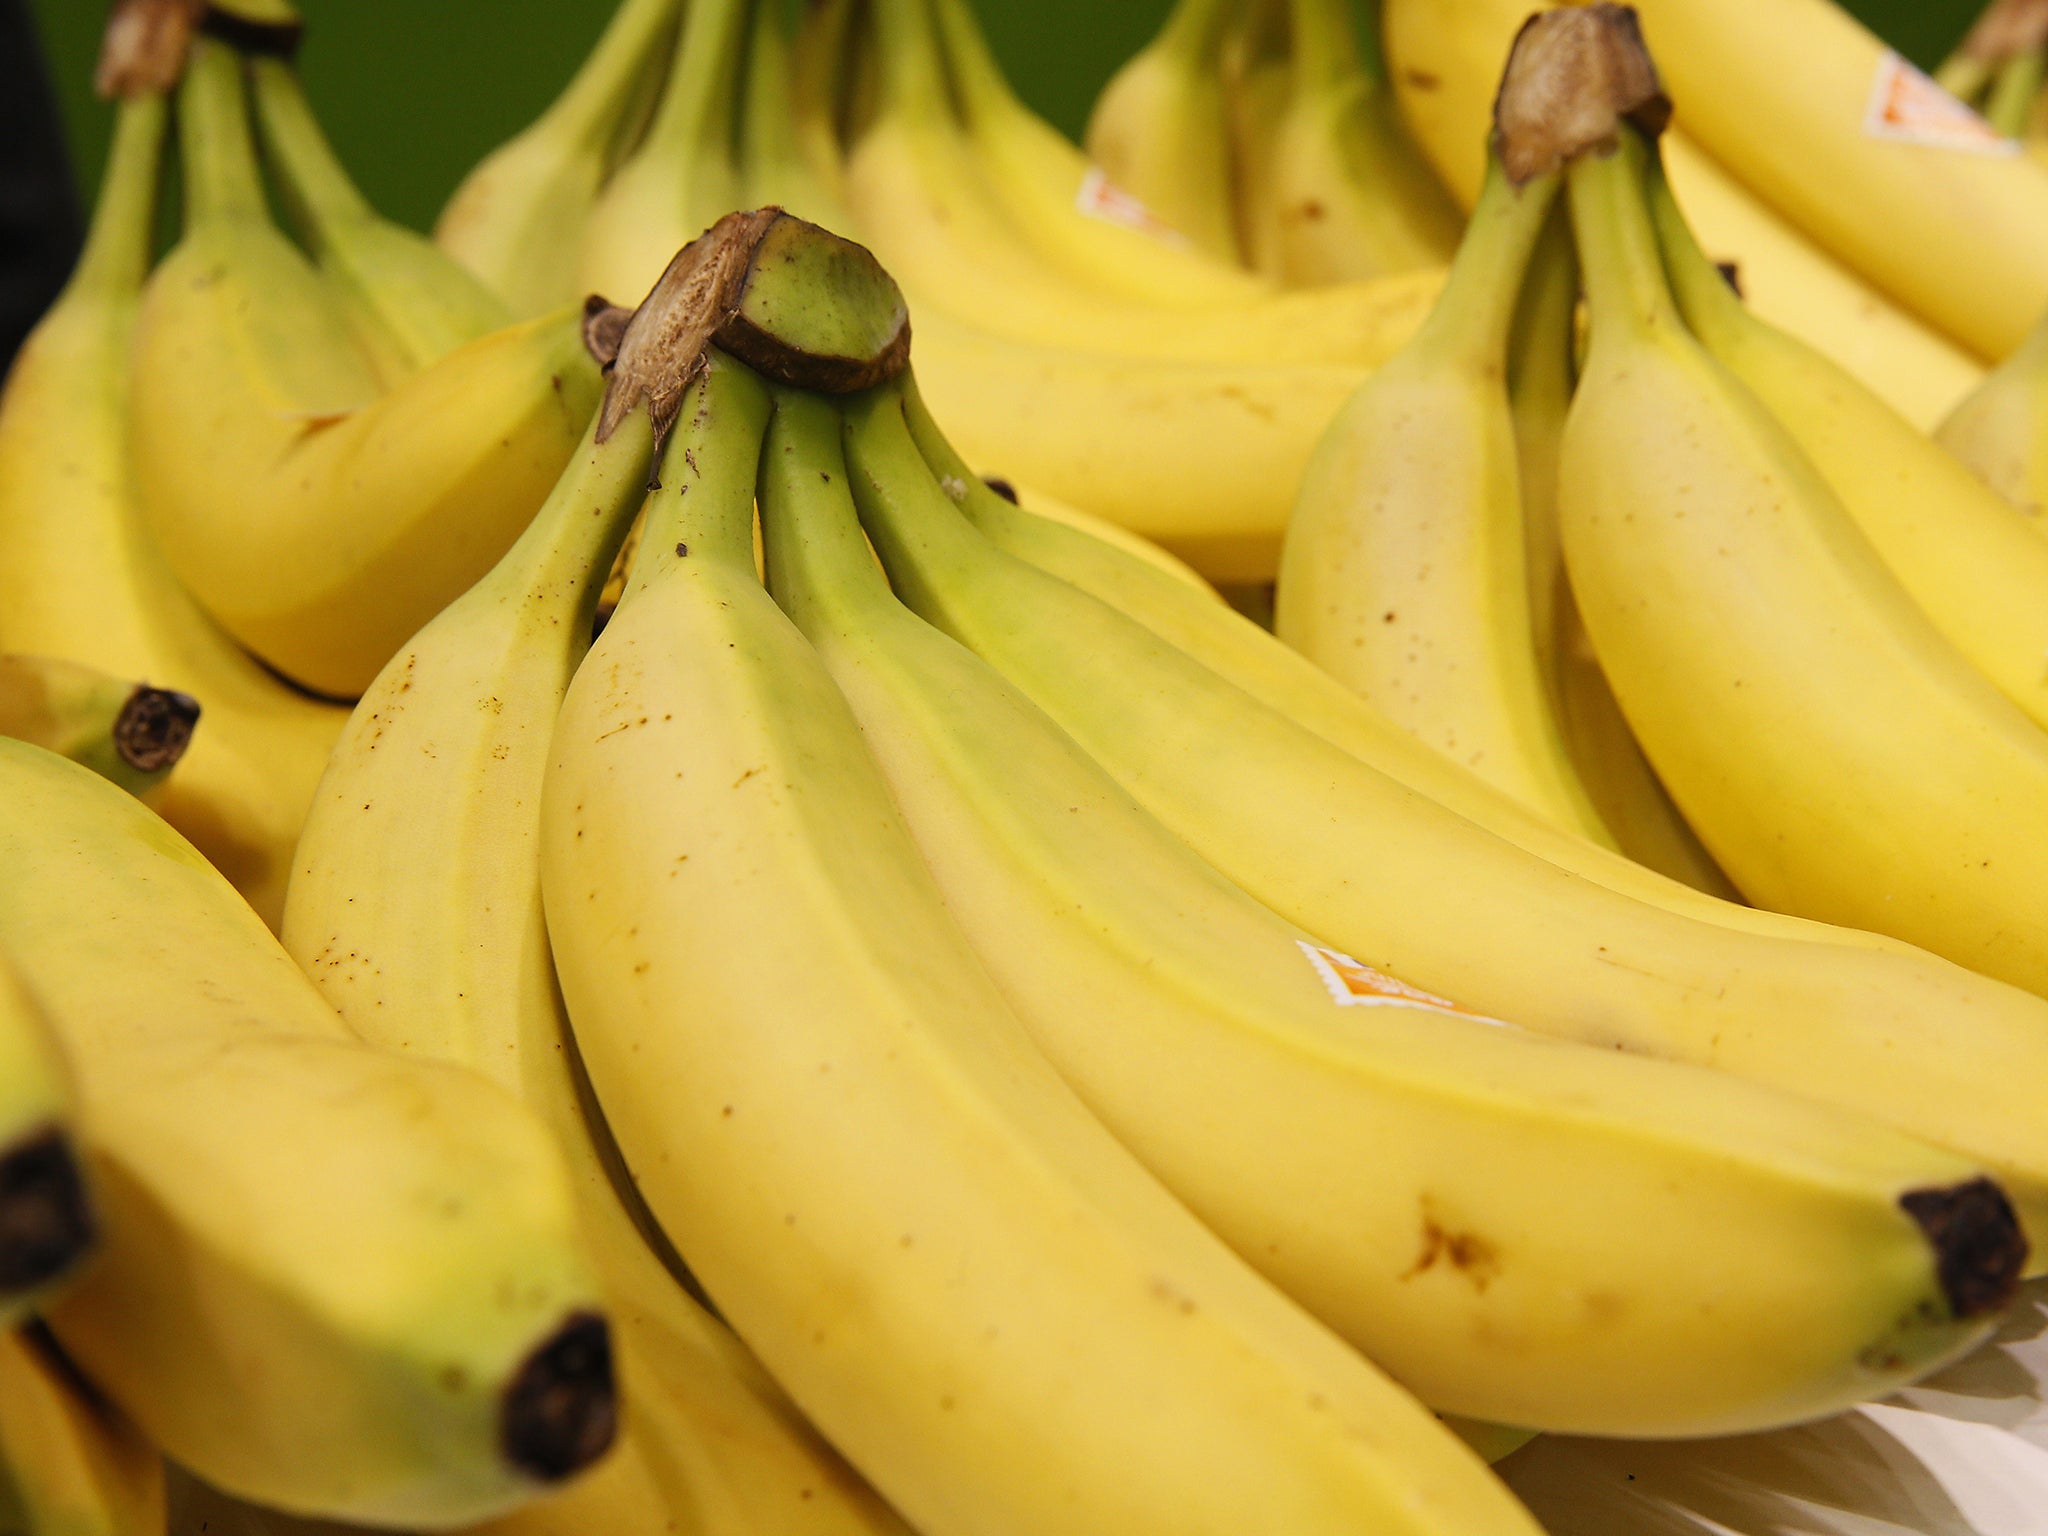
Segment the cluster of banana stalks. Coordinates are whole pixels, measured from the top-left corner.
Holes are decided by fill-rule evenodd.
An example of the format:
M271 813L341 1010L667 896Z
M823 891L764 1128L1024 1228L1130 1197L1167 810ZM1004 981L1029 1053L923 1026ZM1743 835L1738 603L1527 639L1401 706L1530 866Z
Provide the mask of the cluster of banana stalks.
M1107 99L1095 129L1164 179L1226 217L1173 243L1009 95L960 0L824 1L793 40L763 0L628 0L563 98L471 175L431 244L377 217L327 150L290 65L298 25L272 1L123 0L102 65L118 128L85 256L0 396L0 1513L36 1536L467 1530L482 1533L1533 1536L1537 1523L1489 1466L1539 1432L1684 1440L1808 1423L1918 1380L1993 1334L2048 1235L2047 541L2033 524L2034 372L2020 346L1930 439L1882 378L1768 323L1728 287L1711 218L1765 217L1680 139L1633 10L1597 4L1495 29L1483 120L1439 169L1473 204L1447 270L1398 271L1450 228L1336 11L1189 3ZM977 457L1043 485L1036 430L1089 489L1120 474L1213 572L1278 575L1273 635L1232 610L1185 564L1118 527L999 495ZM1387 0L1394 75L1453 120L1502 6ZM1988 354L2013 350L2043 300L1969 243L1970 287L1919 309ZM1866 288L1779 223L1820 315L1860 305L1888 369L1949 347ZM2039 166L1992 156L1894 193L1994 201L2017 231ZM1678 76L1741 26L1658 0ZM1391 165L1378 246L1329 189L1370 157ZM1726 154L1748 118L1671 79L1681 120ZM1788 1L1774 22L1849 53L1863 41L1821 0ZM184 203L175 246L151 262L173 105ZM1301 189L1319 185L1369 273L1334 271ZM1192 483L1226 463L1265 500Z

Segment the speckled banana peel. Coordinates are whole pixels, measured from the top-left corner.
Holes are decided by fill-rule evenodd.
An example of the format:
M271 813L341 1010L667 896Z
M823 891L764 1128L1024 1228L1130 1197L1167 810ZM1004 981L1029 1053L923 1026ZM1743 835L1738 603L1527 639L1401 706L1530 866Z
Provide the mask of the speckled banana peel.
M1433 1406L1465 1415L1572 1433L1723 1434L1830 1414L1928 1369L1981 1338L2021 1262L2017 1225L1996 1189L1972 1164L1875 1124L1712 1072L1560 1043L1399 988L1344 983L1367 974L1237 889L1128 797L1072 740L977 657L900 606L869 553L848 487L837 408L821 397L780 391L763 461L761 500L770 589L811 640L853 711L947 904L1032 1038L1116 1136L1241 1256ZM1984 1209L1986 1224L1919 1221L1919 1205ZM1983 1297L1948 1287L1979 1274L1997 1277Z
M87 770L40 749L0 739L0 856L10 874L0 894L0 936L74 1070L80 1129L104 1234L96 1258L44 1313L65 1349L154 1444L223 1486L284 1508L392 1525L452 1525L514 1507L595 1458L611 1435L612 1393L606 1325L583 1259L560 1157L533 1116L476 1075L375 1050L354 1039L223 877L144 805Z

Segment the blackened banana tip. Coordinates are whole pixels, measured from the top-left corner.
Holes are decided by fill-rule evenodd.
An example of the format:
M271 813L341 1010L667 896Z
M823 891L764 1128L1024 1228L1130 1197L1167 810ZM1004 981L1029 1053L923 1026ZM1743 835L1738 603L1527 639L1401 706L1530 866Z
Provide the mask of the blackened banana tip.
M1912 1191L1900 1197L1899 1204L1920 1227L1936 1249L1938 1279L1955 1317L1963 1320L2002 1309L2013 1298L2029 1249L2016 1214L2004 1191L1992 1179L1979 1177L1954 1186Z
M598 1459L611 1444L617 1429L618 1413L609 1326L604 1318L591 1312L575 1312L528 1358L506 1391L501 1412L502 1445L507 1460L531 1476L548 1483L564 1479Z
M134 690L117 717L114 729L115 747L124 761L141 772L154 772L171 767L184 755L202 710L197 700L182 692L140 685Z
M53 1126L0 1151L0 1292L23 1292L40 1287L67 1271L91 1247L97 1232L82 1173L68 1137Z

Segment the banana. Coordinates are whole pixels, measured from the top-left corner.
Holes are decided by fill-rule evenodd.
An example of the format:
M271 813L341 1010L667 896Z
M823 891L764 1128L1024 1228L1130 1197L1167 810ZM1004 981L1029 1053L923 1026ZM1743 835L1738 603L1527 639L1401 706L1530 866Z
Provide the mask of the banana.
M2024 1090L1998 1091L2048 1073L2048 1004L1899 944L1807 942L1787 936L1783 919L1730 907L1665 881L1698 906L1727 908L1727 924L1705 922L1625 896L1525 852L1297 725L1101 602L1006 555L977 533L936 485L912 499L920 453L900 412L858 402L848 410L851 471L861 514L898 594L913 610L984 657L1058 723L1152 813L1237 884L1327 945L1428 992L1544 1033L1709 1066L1861 1113L1997 1169L2034 1233L2048 1228L2048 1135Z
M29 742L73 759L134 794L147 795L159 786L186 751L201 711L199 703L186 694L111 677L90 667L56 658L0 654L0 734Z
M164 1460L66 1359L40 1322L0 1335L0 1528L33 1536L164 1536Z
M1922 430L1931 430L1983 375L1976 359L1892 302L1749 192L1688 136L1693 105L1688 92L1677 93L1679 126L1663 135L1663 154L1676 192L1715 259L1734 262L1747 298L1758 315L1807 342L1852 372ZM1528 0L1381 0L1386 51L1405 121L1446 183L1469 205L1481 182L1493 96L1510 43L1532 7ZM1797 138L1775 138L1773 154ZM1716 79L1714 91L1736 89Z
M1196 250L1142 206L1133 208L1113 194L1099 169L1047 122L1030 111L1011 89L965 0L933 0L950 78L972 150L986 169L984 174L1016 226L1051 261L1085 284L1147 304L1234 304L1269 294L1271 287L1237 265ZM1442 266L1447 250L1414 265Z
M134 334L130 424L134 470L152 526L171 566L221 626L287 676L321 693L352 698L417 627L489 566L531 515L567 458L594 401L599 381L571 313L506 327L457 349L395 389L383 392L349 334L345 313L314 270L269 223L244 116L239 61L217 42L195 44L179 104L188 200L187 232L150 278Z
M1275 610L1275 635L1377 705L1388 717L1533 810L1595 841L1611 841L1573 768L1539 666L1515 430L1506 385L1510 333L1525 269L1560 188L1555 175L1516 180L1496 164L1435 311L1413 341L1373 375L1333 422L1305 471L1281 550Z
M345 711L301 696L257 665L200 612L172 575L147 528L128 464L126 409L130 341L151 249L166 103L159 89L138 88L118 105L113 142L85 252L67 287L19 352L0 398L0 650L67 658L117 676L144 678L203 700L207 719L175 774L153 799L154 806L230 878L268 922L281 911L292 843Z
M1367 375L1362 368L1332 364L1204 363L1111 354L999 336L927 305L917 311L917 346L924 391L962 453L1165 547L1212 581L1245 582L1271 580L1297 483L1319 439Z
M2035 851L2048 856L2048 737L1949 644L1878 554L1788 428L1687 334L1664 277L1641 181L1645 147L1632 130L1621 155L1573 165L1573 216L1593 307L1591 348L1566 430L1560 496L1566 556L1588 630L1631 725L1689 822L1744 893L1759 904L1888 933L2018 985L2048 990L2048 934L2028 916L2040 907Z
M1832 0L1785 0L1761 10L1700 0L1640 0L1641 25L1690 134L1753 192L1898 303L1983 357L2002 358L2017 347L2048 305L2048 169L1963 112L1961 124L1949 122L1931 85ZM1968 228L1970 239L1936 253L1901 230ZM1948 137L1919 134L1911 117L1901 126L1889 106L1916 102ZM1768 59L1797 60L1796 70L1758 67Z
M0 955L0 1329L13 1324L24 1307L40 1299L73 1271L94 1245L98 1226L79 1158L74 1125L74 1095L70 1076L46 1020L4 957Z
M1739 894L1707 854L1655 776L1628 728L1587 638L1563 564L1556 500L1557 460L1574 381L1573 359L1578 319L1578 274L1566 208L1557 205L1532 257L1509 346L1508 385L1521 483L1530 596L1539 660L1570 753L1573 769L1619 848L1634 861L1725 901L1740 901Z
M1649 180L1651 207L1668 278L1685 324L1709 354L1740 380L1787 430L1890 570L1941 635L2038 725L2048 727L2048 540L1950 455L1824 357L1749 313L1704 257L1652 156Z
M2000 1209L2008 1292L2020 1262L2012 1217L1969 1163L1864 1122L1705 1071L1547 1041L1381 981L1377 1012L1337 1009L1326 978L1361 972L1236 889L1127 797L1069 738L969 652L900 608L867 550L848 491L836 409L818 397L779 393L760 489L770 588L814 645L847 700L952 913L1035 1041L1114 1134L1247 1261L1434 1407L1543 1429L1645 1435L1720 1433L1825 1414L1887 1389L1879 1358L1916 1375L1989 1327L1944 1295L1937 1273L1958 1268L1910 1215L1923 1180Z
M937 308L978 328L1023 340L1156 359L1290 365L1330 362L1375 366L1414 331L1441 285L1441 272L1433 269L1306 293L1255 295L1240 302L1141 301L1049 260L988 189L979 156L955 117L929 0L875 0L882 92L880 110L853 143L844 168L846 196L857 230L924 312Z
M540 906L538 808L550 729L590 633L598 588L642 496L652 455L652 429L638 415L598 446L595 423L535 521L486 577L432 620L380 673L344 729L298 845L281 941L354 1031L375 1044L476 1069L523 1098L546 1120L567 1157L584 1230L612 1309L627 1415L616 1461L548 1503L494 1524L491 1536L534 1530L635 1531L680 1528L694 1536L761 1531L826 1536L902 1531L898 1522L804 1423L746 1350L680 1286L636 1226L637 1195L614 1181L559 1000Z
M1177 0L1160 31L1146 47L1119 68L1096 98L1084 133L1085 150L1109 180L1200 251L1229 264L1242 262L1232 195L1231 141L1222 64L1225 45L1244 0Z
M603 188L586 223L576 276L581 289L633 303L650 290L677 251L742 201L733 132L751 0L689 0L662 96L645 136Z
M990 1530L1068 1536L1081 1532L1534 1532L1531 1525L1454 1436L1246 1269L1141 1172L1040 1058L949 920L832 680L754 575L753 495L769 401L760 383L717 356L682 405L632 585L569 688L543 792L543 882L550 935L580 1050L635 1181L720 1308L828 1437L927 1536Z
M166 1528L165 1469L161 1455L80 1376L41 1324L33 1323L0 1335L0 1528L30 1536L164 1536Z
M801 109L787 9L773 2L753 5L746 51L746 79L739 109L739 200L747 206L779 206L797 216L826 227L851 227L830 173L836 169L836 146L828 156L818 151L811 137L836 135L826 112L815 101ZM808 27L844 26L848 7L817 4L807 14ZM839 49L843 44L829 39L812 47ZM821 159L832 163L821 170Z
M83 1143L95 1172L104 1235L98 1258L44 1314L66 1350L156 1445L214 1482L283 1507L389 1524L451 1524L504 1510L583 1466L605 1447L613 1414L607 1331L575 1240L568 1182L541 1126L500 1091L457 1069L403 1060L358 1043L222 878L141 803L56 755L0 738L0 856L10 874L0 895L0 938L42 1006L76 1073Z
M313 256L319 272L340 288L358 339L371 356L384 386L394 387L453 350L513 321L512 309L469 272L425 238L377 214L350 179L317 122L293 64L283 59L258 57L247 64L263 146L296 231Z
M1026 516L979 483L944 439L913 388L906 391L906 417L919 450L973 526L1004 551L1097 599L1287 720L1496 836L1605 889L1681 914L1760 935L1910 952L1910 945L1860 930L1835 928L1714 898L1546 821L1396 725L1367 702L1241 615L1102 541Z
M2042 518L2048 507L2048 412L2048 319L2044 319L2013 353L1985 376L1981 384L1957 404L1935 433L1937 442L1991 489L2028 518L2037 532L2048 526Z
M539 316L583 297L575 287L580 247L601 187L630 146L629 132L639 126L634 102L660 81L681 7L680 0L623 0L591 52L559 96L533 123L490 153L470 171L442 209L434 228L434 241L476 275L522 316Z
M1250 219L1266 236L1251 248L1255 264L1289 287L1314 286L1442 265L1457 251L1461 212L1404 132L1379 59L1363 53L1349 0L1289 0L1290 45L1286 69L1286 93L1261 160L1263 177L1242 187ZM1370 10L1369 37L1377 33L1377 18Z
M1032 487L1020 487L1005 479L982 477L985 485L1018 506L1027 516L1060 524L1080 531L1096 541L1109 544L1185 584L1191 590L1220 603L1222 595L1195 570L1159 546L1117 525L1044 494Z

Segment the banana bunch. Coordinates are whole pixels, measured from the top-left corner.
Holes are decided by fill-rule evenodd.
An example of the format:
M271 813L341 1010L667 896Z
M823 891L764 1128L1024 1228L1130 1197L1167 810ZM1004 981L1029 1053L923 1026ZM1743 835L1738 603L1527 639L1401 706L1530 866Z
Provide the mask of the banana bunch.
M130 377L130 465L149 524L171 568L221 626L278 671L317 693L353 698L409 634L490 565L531 515L566 459L594 401L597 382L573 311L508 325L509 307L427 242L394 229L369 211L327 149L284 61L246 61L226 42L203 36L194 47L178 97L185 212L182 238L150 275L135 322ZM251 132L248 96L253 74L256 114L284 199L305 231L303 250L273 223Z
M1994 131L2023 143L2037 158L2043 151L2042 87L2048 75L2048 7L2035 0L1990 0L1953 53L1934 71L1933 79L1955 99L1977 110Z
M1402 129L1378 51L1376 9L1370 5L1361 31L1349 0L1179 0L1154 40L1106 84L1087 125L1086 147L1110 179L1203 249L1234 259L1288 287L1332 284L1443 264L1456 246L1460 212Z
M1672 81L1681 112L1662 140L1664 165L1680 200L1715 260L1732 264L1744 296L1760 316L1801 339L1850 372L1921 429L1930 430L1982 379L1982 358L2002 356L2007 345L1990 347L1893 297L1795 206L1775 202L1745 174L1749 160L1707 136L1696 94L1721 102L1737 96L1760 127L1753 153L1760 162L1782 162L1785 143L1806 143L1806 130L1786 119L1791 107L1751 99L1744 93L1775 88L1771 70L1745 64L1729 74L1724 63ZM1381 0L1384 47L1404 120L1445 182L1469 205L1481 187L1493 94L1510 44L1533 7L1522 0ZM1836 55L1856 41L1845 21L1823 38L1798 43L1772 6L1758 13L1756 35L1747 40L1757 59ZM1864 141L1857 152L1963 164L1970 155ZM1682 46L1653 7L1642 8L1650 42L1663 48ZM1836 116L1854 115L1830 137L1840 141L1860 119L1870 89L1864 85L1853 104L1834 102ZM1700 25L1733 30L1740 7L1698 7ZM1828 0L1801 0L1784 14L1835 10ZM1888 228L1911 227L1912 213L1894 212ZM1988 246L2000 238L1988 227L1969 243ZM1944 284L1967 281L1944 270Z

